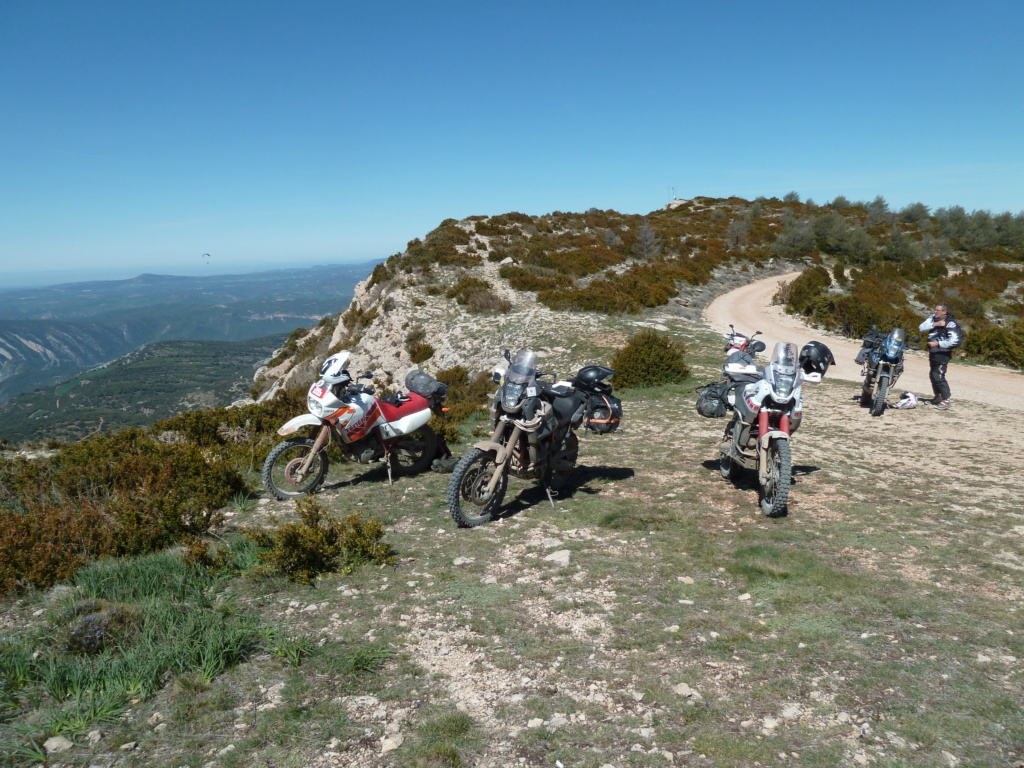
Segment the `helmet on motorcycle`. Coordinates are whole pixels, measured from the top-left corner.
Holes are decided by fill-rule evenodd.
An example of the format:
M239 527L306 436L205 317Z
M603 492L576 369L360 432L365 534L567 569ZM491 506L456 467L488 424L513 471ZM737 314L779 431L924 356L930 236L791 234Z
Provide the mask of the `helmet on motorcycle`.
M809 341L801 350L799 357L800 366L804 373L809 378L813 376L813 380L818 380L825 375L830 365L835 364L834 356L827 346L818 341Z
M342 351L327 358L322 365L320 369L320 377L323 382L330 385L352 381L346 367L350 354L348 351Z
M583 368L579 370L574 378L575 385L579 388L590 392L599 393L611 392L611 386L607 383L603 381L614 374L614 370L603 366L591 365Z

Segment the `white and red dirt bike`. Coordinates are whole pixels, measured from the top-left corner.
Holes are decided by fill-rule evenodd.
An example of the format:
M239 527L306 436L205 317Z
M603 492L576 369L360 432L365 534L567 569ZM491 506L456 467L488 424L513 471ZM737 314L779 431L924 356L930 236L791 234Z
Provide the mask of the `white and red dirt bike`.
M441 414L447 393L447 387L423 372L414 370L406 378L408 393L377 398L371 388L354 381L346 368L350 353L343 351L329 357L320 369L320 379L310 387L307 397L308 413L291 419L277 431L282 436L292 435L306 428L314 428L311 437L290 437L273 448L263 466L262 479L268 491L282 501L317 491L324 482L329 467L328 448L335 444L345 459L365 464L384 460L389 476L415 474L428 468L439 453L450 455L448 449L428 424L433 414ZM357 377L373 379L369 371Z

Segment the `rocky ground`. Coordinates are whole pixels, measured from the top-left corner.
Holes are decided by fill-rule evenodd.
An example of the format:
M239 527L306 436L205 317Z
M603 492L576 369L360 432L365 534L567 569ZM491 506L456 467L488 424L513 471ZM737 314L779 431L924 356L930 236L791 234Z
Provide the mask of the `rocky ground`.
M969 399L961 385L954 410L889 411L875 419L857 405L857 383L834 376L806 392L807 415L793 442L795 481L787 516L770 521L758 512L756 478L746 474L734 483L721 478L715 461L723 423L696 415L692 387L717 376L721 337L676 311L661 310L636 318L602 321L582 341L539 321L534 337L561 374L587 359L606 363L614 346L640 327L656 327L687 342L695 376L686 385L623 393L627 415L619 434L583 438L576 481L553 509L535 484L512 480L503 518L475 530L459 530L443 507L449 476L430 473L389 484L381 468L333 469L320 499L334 511L366 510L384 521L400 559L395 567L323 577L312 589L242 579L229 593L293 636L308 638L317 650L297 669L268 656L249 661L200 693L175 687L132 708L122 725L97 729L98 737L51 758L53 765L244 765L622 768L629 766L1024 766L1024 731L1018 713L1024 694L1024 515L1020 510L1021 442L1013 408ZM349 648L385 649L386 663L349 686L335 683L333 654ZM291 504L262 499L255 507L230 510L224 536L237 526L289 515ZM34 603L8 608L5 627L33 620ZM757 314L731 318L737 324L762 322Z

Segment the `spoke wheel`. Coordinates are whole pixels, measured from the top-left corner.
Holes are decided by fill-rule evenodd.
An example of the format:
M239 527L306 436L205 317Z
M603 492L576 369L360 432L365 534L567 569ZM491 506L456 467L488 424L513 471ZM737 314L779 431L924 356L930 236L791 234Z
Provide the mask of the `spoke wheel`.
M438 439L431 427L425 425L413 433L397 438L391 449L391 457L392 471L398 476L417 474L429 468L437 452Z
M790 444L788 440L774 439L769 446L767 453L767 474L762 491L762 495L760 503L762 511L767 517L779 517L785 513L792 477L792 468Z
M328 461L325 449L321 448L313 458L307 474L301 478L298 474L301 464L313 447L315 440L306 438L298 438L279 443L269 454L264 464L261 475L264 484L268 491L280 500L296 498L317 491L323 483L328 469Z
M483 496L495 472L501 472L502 468L495 466L495 452L473 448L460 460L453 471L448 488L448 509L452 517L460 527L475 527L491 520L493 516L499 509L504 497L507 485L507 474L503 473L493 493L487 499Z
M872 401L870 414L875 417L881 416L885 410L886 400L889 384L889 377L884 375L879 378L873 401Z

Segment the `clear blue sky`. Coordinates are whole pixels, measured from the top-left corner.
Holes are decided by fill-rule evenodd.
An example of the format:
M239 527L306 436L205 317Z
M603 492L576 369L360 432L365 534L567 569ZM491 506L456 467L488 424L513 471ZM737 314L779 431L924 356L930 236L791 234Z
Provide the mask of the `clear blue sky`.
M301 2L4 0L0 5L0 287L22 273L54 270L79 280L87 269L104 276L216 273L387 257L446 218L519 211L531 214L603 208L646 214L675 196L781 196L792 190L821 203L841 194L854 201L883 195L894 209L913 202L1018 213L1024 206L1024 2L668 2Z

